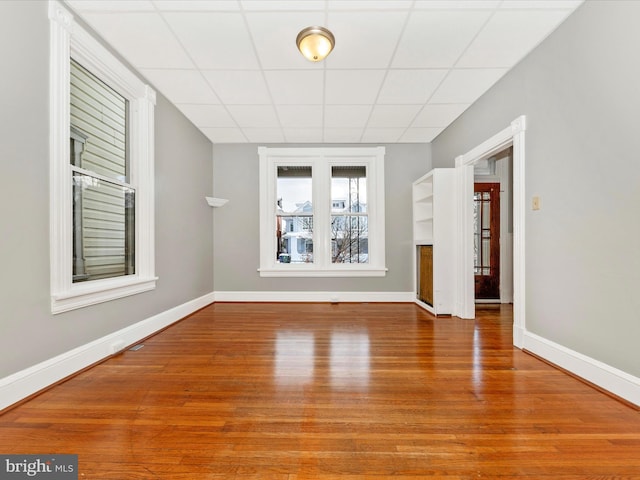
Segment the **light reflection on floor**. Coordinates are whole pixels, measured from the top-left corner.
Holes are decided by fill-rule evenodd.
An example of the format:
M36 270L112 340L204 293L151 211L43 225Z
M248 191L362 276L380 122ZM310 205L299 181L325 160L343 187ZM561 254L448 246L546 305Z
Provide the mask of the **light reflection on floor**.
M368 333L363 333L341 332L334 331L331 335L330 346L330 373L331 385L335 388L358 387L367 387L369 383L370 365L370 342Z
M336 389L353 388L360 390L368 387L370 376L370 341L368 332L355 332L339 330L333 330L328 341L316 341L314 333L307 331L285 330L276 333L275 341L274 380L277 386L301 386L314 382L314 375L325 376L331 387Z
M314 381L315 351L315 340L313 332L297 331L282 331L276 333L275 346L275 351L274 380L277 385L303 385Z

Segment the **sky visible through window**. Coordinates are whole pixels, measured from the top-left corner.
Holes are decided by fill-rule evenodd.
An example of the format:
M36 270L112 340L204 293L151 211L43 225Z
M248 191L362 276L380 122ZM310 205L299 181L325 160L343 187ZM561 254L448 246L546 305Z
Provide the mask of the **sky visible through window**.
M307 178L293 177L289 178L285 177L279 177L277 183L277 199L282 198L282 209L286 212L294 212L298 205L307 201L312 202L312 195L311 178ZM332 179L331 200L347 200L349 196L349 186L346 178ZM366 193L361 190L360 195L361 199L366 202Z

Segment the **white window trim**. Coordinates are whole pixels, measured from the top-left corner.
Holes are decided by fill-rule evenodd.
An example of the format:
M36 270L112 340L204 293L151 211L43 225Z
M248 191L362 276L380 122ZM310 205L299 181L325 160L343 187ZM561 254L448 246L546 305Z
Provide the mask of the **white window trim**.
M51 309L54 314L154 289L156 281L154 261L154 132L153 122L156 97L155 91L145 84L90 34L74 21L73 15L58 2L51 0L49 4L50 32L50 199ZM70 116L70 60L71 56L130 101L130 126L131 184L136 189L135 216L135 233L136 257L135 274L74 284L72 280L72 187L69 156Z
M386 275L385 250L384 147L273 148L259 147L260 179L260 266L258 270L261 277L380 277ZM331 196L330 165L363 165L367 167L368 197L369 262L365 264L331 264L330 257L329 227L331 212L329 200ZM276 193L277 167L287 165L313 165L314 245L314 264L280 264L275 260L276 242Z

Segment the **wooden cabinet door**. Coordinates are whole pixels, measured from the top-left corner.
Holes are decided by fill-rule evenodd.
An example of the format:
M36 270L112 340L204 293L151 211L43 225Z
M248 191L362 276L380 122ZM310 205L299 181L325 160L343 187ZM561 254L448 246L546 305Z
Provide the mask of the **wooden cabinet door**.
M423 302L433 307L433 246L429 245L422 245L418 247L418 299Z

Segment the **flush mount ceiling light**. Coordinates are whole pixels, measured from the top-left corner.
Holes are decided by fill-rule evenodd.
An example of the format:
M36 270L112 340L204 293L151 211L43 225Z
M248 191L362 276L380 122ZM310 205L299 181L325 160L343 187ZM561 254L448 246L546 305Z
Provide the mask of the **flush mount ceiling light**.
M323 60L333 50L335 43L335 39L332 33L326 28L318 26L311 26L302 30L298 35L296 41L297 46L302 55L310 61L315 62Z

